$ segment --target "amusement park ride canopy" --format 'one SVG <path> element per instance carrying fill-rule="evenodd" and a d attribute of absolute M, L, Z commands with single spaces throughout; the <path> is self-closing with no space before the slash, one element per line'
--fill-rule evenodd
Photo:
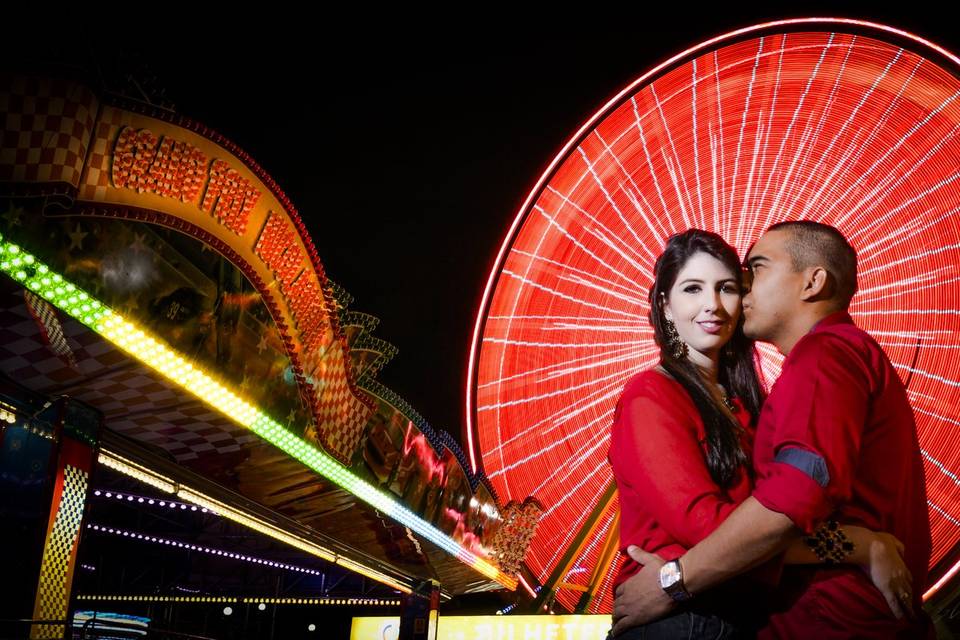
<path fill-rule="evenodd" d="M 0 245 L 0 315 L 0 366 L 4 404 L 30 429 L 40 428 L 25 398 L 67 395 L 87 403 L 105 416 L 100 463 L 322 558 L 407 593 L 421 580 L 440 580 L 447 595 L 517 586 L 513 571 L 504 563 L 517 539 L 483 479 L 465 468 L 465 457 L 450 435 L 436 432 L 409 406 L 374 378 L 396 349 L 371 335 L 377 319 L 348 309 L 349 295 L 328 281 L 298 213 L 277 185 L 249 156 L 216 133 L 171 112 L 96 93 L 80 81 L 15 75 L 0 95 L 10 132 L 0 165 L 4 196 Z"/>

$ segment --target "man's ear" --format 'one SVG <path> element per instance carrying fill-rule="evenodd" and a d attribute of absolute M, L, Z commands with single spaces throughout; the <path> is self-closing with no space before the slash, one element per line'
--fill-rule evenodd
<path fill-rule="evenodd" d="M 830 274 L 825 268 L 818 266 L 808 268 L 804 273 L 803 288 L 801 292 L 801 300 L 809 302 L 830 298 L 835 287 L 834 280 Z"/>

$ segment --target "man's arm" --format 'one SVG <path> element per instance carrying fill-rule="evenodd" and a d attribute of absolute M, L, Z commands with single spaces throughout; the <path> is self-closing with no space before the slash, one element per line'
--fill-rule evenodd
<path fill-rule="evenodd" d="M 685 587 L 689 592 L 696 594 L 715 586 L 773 557 L 799 537 L 800 531 L 787 516 L 767 508 L 750 496 L 710 535 L 691 549 L 680 559 Z M 613 635 L 617 634 L 628 628 L 647 623 L 663 616 L 673 609 L 675 603 L 662 589 L 659 582 L 659 572 L 663 562 L 659 557 L 641 552 L 631 551 L 630 556 L 645 566 L 640 572 L 618 587 L 615 600 Z"/>
<path fill-rule="evenodd" d="M 708 537 L 688 551 L 680 560 L 686 588 L 692 593 L 699 593 L 730 579 L 777 555 L 799 537 L 801 532 L 787 516 L 767 508 L 751 496 L 746 500 Z"/>

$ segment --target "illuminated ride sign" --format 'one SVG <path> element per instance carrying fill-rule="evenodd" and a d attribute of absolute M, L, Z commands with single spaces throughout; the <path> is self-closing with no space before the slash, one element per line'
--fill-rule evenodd
<path fill-rule="evenodd" d="M 436 640 L 604 640 L 612 624 L 610 615 L 520 615 L 494 616 L 439 616 Z M 378 617 L 355 617 L 352 622 L 350 640 L 398 640 L 400 617 Z"/>
<path fill-rule="evenodd" d="M 933 538 L 932 580 L 948 574 L 956 561 L 960 527 L 960 449 L 955 446 L 960 411 L 960 229 L 955 222 L 960 206 L 960 60 L 935 45 L 894 29 L 847 20 L 800 20 L 761 25 L 713 39 L 665 62 L 627 87 L 578 131 L 540 179 L 517 216 L 491 274 L 475 329 L 466 396 L 471 463 L 485 471 L 503 501 L 534 495 L 546 508 L 525 563 L 542 583 L 552 579 L 559 601 L 573 609 L 586 589 L 596 595 L 588 611 L 609 612 L 612 608 L 610 586 L 618 565 L 606 542 L 617 535 L 615 493 L 606 492 L 613 478 L 606 459 L 613 408 L 626 380 L 658 359 L 647 317 L 653 263 L 669 235 L 693 227 L 717 231 L 743 254 L 766 227 L 783 220 L 814 219 L 838 226 L 860 253 L 860 289 L 850 308 L 855 321 L 879 340 L 903 379 L 916 414 L 925 467 Z M 770 345 L 761 345 L 762 365 L 768 383 L 776 379 L 782 359 Z"/>
<path fill-rule="evenodd" d="M 354 385 L 346 359 L 346 346 L 336 324 L 333 303 L 325 298 L 326 278 L 318 256 L 302 222 L 283 194 L 251 161 L 241 162 L 205 137 L 175 125 L 110 106 L 102 106 L 77 194 L 80 213 L 125 217 L 179 228 L 218 248 L 241 269 L 258 290 L 279 328 L 306 406 L 312 410 L 319 444 L 342 462 L 348 462 L 374 405 Z M 88 203 L 113 205 L 105 209 Z"/>

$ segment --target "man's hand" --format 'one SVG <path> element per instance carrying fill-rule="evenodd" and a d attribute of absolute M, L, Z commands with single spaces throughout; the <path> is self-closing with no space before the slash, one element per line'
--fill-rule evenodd
<path fill-rule="evenodd" d="M 631 544 L 627 550 L 631 558 L 643 566 L 640 572 L 631 577 L 616 589 L 611 635 L 615 636 L 629 628 L 650 622 L 664 616 L 672 610 L 676 604 L 662 589 L 659 582 L 659 571 L 665 560 L 656 555 L 648 553 Z"/>

